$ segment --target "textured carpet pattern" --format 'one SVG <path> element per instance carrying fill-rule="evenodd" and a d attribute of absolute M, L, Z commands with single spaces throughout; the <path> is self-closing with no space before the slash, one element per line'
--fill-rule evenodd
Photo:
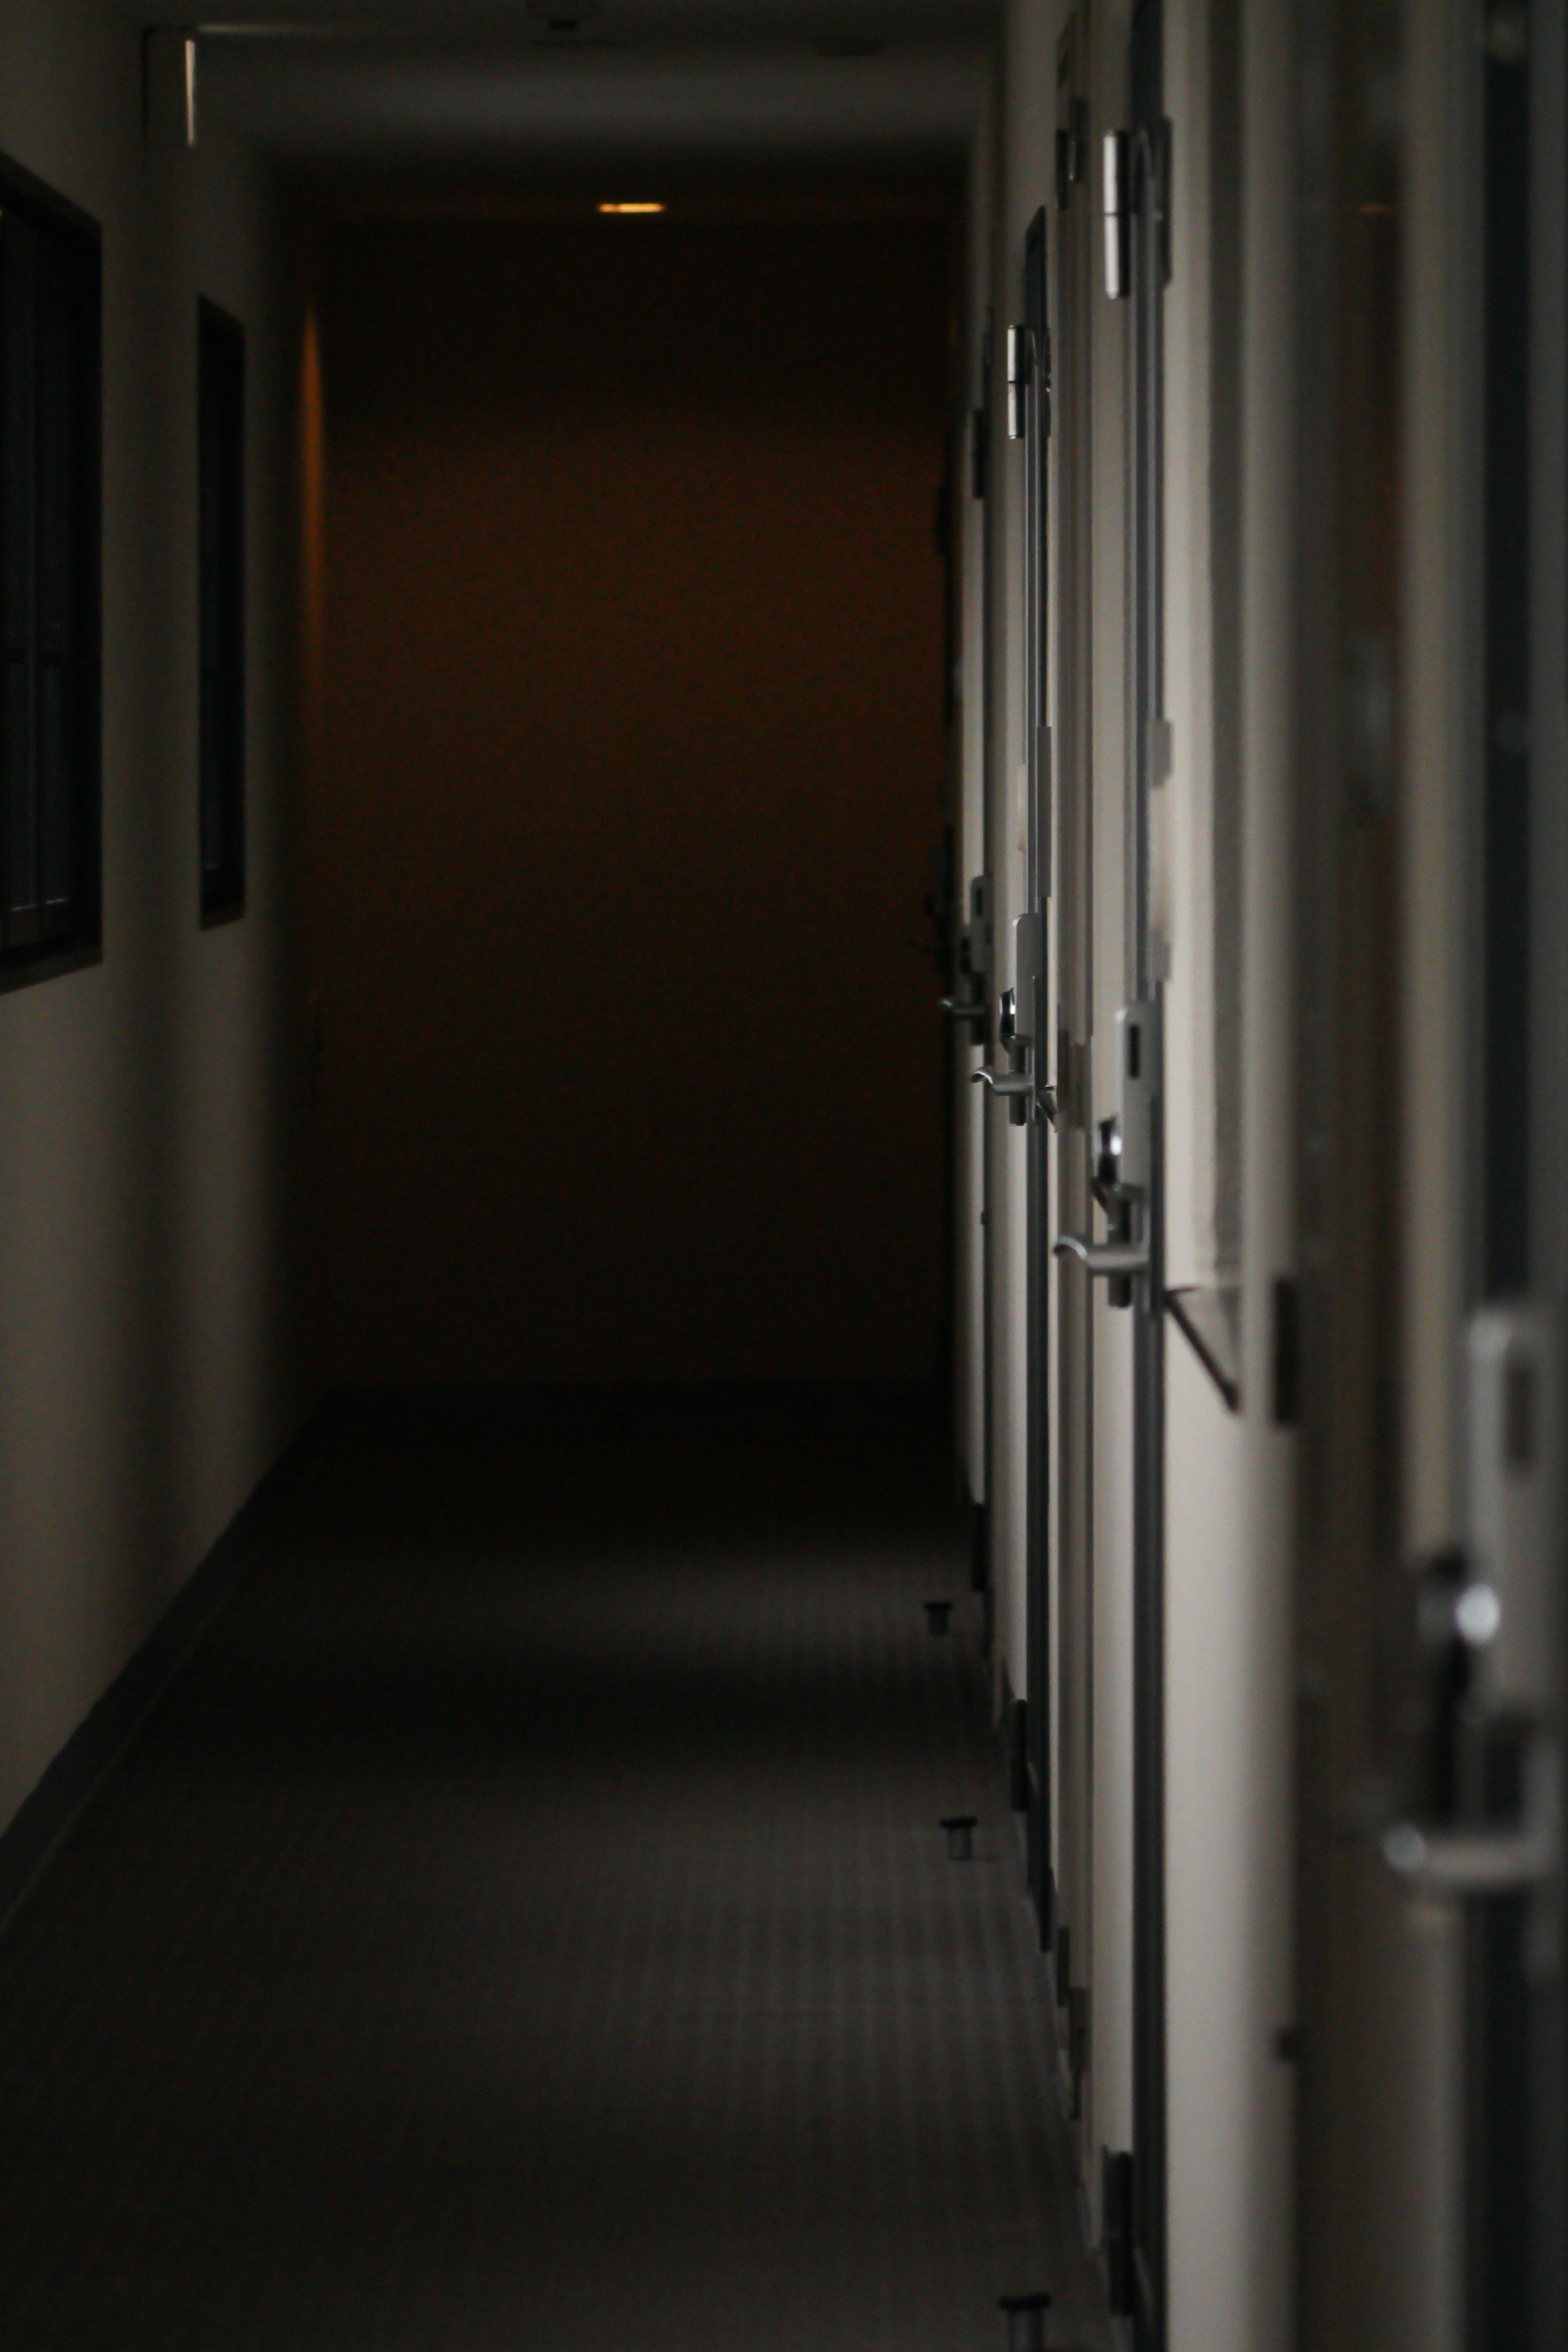
<path fill-rule="evenodd" d="M 963 1610 L 949 1641 L 929 1638 L 921 1601 L 964 1586 L 963 1548 L 937 1504 L 941 1450 L 900 1432 L 624 1430 L 590 1446 L 569 1432 L 404 1426 L 319 1445 L 252 1571 L 0 1940 L 0 2345 L 33 2352 L 1002 2352 L 1001 2292 L 1044 2284 L 1057 2294 L 1050 2345 L 1100 2352 L 1102 2305 L 1078 2247 L 1067 2147 L 1049 2084 L 1046 1992 Z M 980 1816 L 973 1863 L 951 1862 L 937 1817 L 959 1809 Z"/>

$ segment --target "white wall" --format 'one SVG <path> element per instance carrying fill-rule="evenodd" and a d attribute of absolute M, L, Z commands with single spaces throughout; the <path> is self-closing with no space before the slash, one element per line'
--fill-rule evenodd
<path fill-rule="evenodd" d="M 1243 22 L 1244 90 L 1242 442 L 1243 1110 L 1242 1412 L 1233 1416 L 1180 1336 L 1169 1334 L 1167 1545 L 1167 1725 L 1170 2321 L 1172 2352 L 1280 2352 L 1291 2338 L 1292 2073 L 1275 2040 L 1292 2017 L 1292 1437 L 1272 1422 L 1273 1284 L 1292 1270 L 1293 728 L 1291 671 L 1291 122 L 1286 10 L 1274 0 L 1247 0 Z M 1172 980 L 1173 1252 L 1189 1253 L 1210 1171 L 1203 1087 L 1188 1085 L 1201 1116 L 1183 1118 L 1182 1092 L 1205 1034 L 1194 993 L 1209 984 L 1199 944 L 1213 910 L 1205 863 L 1203 761 L 1213 740 L 1213 649 L 1202 580 L 1210 558 L 1205 517 L 1210 442 L 1207 350 L 1209 24 L 1206 5 L 1195 0 L 1167 16 L 1166 80 L 1179 197 L 1169 315 L 1173 346 L 1166 473 L 1176 497 L 1166 580 L 1173 638 L 1173 788 L 1186 814 Z"/>
<path fill-rule="evenodd" d="M 206 148 L 195 157 L 143 145 L 141 35 L 133 17 L 94 0 L 9 0 L 0 21 L 0 151 L 91 215 L 104 231 L 103 951 L 97 964 L 0 994 L 0 1822 L 14 1809 L 277 1456 L 300 1413 L 289 1335 L 289 1066 L 281 993 L 287 941 L 281 782 L 288 455 L 280 432 L 269 194 L 242 158 Z M 204 931 L 198 921 L 195 581 L 195 325 L 198 291 L 222 302 L 248 331 L 250 413 L 248 904 L 242 919 Z"/>
<path fill-rule="evenodd" d="M 1291 1270 L 1290 658 L 1289 105 L 1279 0 L 1246 0 L 1246 446 L 1239 450 L 1243 614 L 1237 712 L 1243 751 L 1243 1411 L 1234 1416 L 1173 1326 L 1168 1339 L 1167 1706 L 1170 2319 L 1173 2352 L 1262 2352 L 1289 2339 L 1292 2080 L 1275 2037 L 1291 2021 L 1291 1438 L 1271 1422 L 1273 1283 Z M 1212 1276 L 1214 1114 L 1208 1022 L 1215 940 L 1211 825 L 1216 653 L 1210 591 L 1209 0 L 1166 0 L 1166 105 L 1175 125 L 1176 261 L 1167 299 L 1167 708 L 1175 738 L 1171 798 L 1170 1167 L 1173 1279 Z M 1131 1355 L 1130 1321 L 1096 1285 L 1094 1360 L 1092 2047 L 1079 2144 L 1091 2230 L 1099 2233 L 1100 2150 L 1131 2145 Z M 1124 747 L 1126 310 L 1101 298 L 1093 306 L 1094 999 L 1092 1108 L 1112 1104 L 1114 1015 L 1125 998 Z M 993 1533 L 999 1654 L 1015 1693 L 1024 1693 L 1024 1138 L 991 1109 Z M 1021 458 L 998 446 L 987 630 L 992 704 L 988 776 L 1000 990 L 1011 982 L 1011 922 L 1023 902 Z M 1048 191 L 1056 42 L 1068 12 L 1059 0 L 1012 0 L 1006 18 L 992 282 L 998 341 L 1017 313 L 1024 232 Z M 1099 134 L 1125 119 L 1130 7 L 1116 0 L 1093 14 L 1089 175 L 1098 197 Z"/>

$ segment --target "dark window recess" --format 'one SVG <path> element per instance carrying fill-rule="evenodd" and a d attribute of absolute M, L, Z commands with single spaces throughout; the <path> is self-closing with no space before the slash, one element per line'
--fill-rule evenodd
<path fill-rule="evenodd" d="M 240 911 L 245 899 L 245 346 L 242 328 L 204 299 L 199 318 L 200 830 L 202 913 L 206 919 Z"/>
<path fill-rule="evenodd" d="M 7 966 L 97 944 L 100 934 L 100 267 L 97 231 L 34 183 L 0 163 L 0 521 L 3 676 L 0 679 L 0 964 Z"/>

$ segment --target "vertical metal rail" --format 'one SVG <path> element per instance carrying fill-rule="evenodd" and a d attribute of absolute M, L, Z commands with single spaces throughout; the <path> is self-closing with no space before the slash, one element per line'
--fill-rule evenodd
<path fill-rule="evenodd" d="M 1563 1001 L 1564 552 L 1563 541 L 1564 49 L 1561 0 L 1537 0 L 1526 9 L 1488 11 L 1481 25 L 1479 183 L 1484 215 L 1481 285 L 1484 425 L 1481 437 L 1483 749 L 1479 782 L 1483 879 L 1479 1034 L 1484 1119 L 1476 1255 L 1481 1299 L 1563 1307 L 1562 1114 L 1557 1101 L 1568 1009 Z M 1563 2242 L 1565 2232 L 1561 1854 L 1555 1895 L 1502 1894 L 1466 1906 L 1467 2345 L 1469 2352 L 1560 2352 L 1564 2340 Z M 1537 1727 L 1501 1720 L 1486 1742 L 1480 1804 L 1512 1814 Z M 1563 1448 L 1568 1433 L 1556 1429 L 1543 1442 Z"/>
<path fill-rule="evenodd" d="M 1164 1787 L 1164 1406 L 1163 1025 L 1151 908 L 1152 794 L 1163 784 L 1169 763 L 1163 708 L 1163 294 L 1168 273 L 1169 144 L 1163 112 L 1163 12 L 1159 0 L 1144 0 L 1134 15 L 1131 42 L 1132 127 L 1129 145 L 1131 248 L 1128 697 L 1126 965 L 1131 996 L 1145 1004 L 1150 1106 L 1149 1180 L 1145 1209 L 1148 1274 L 1133 1294 L 1133 2252 L 1134 2327 L 1139 2352 L 1163 2352 L 1166 2329 L 1166 2110 Z"/>
<path fill-rule="evenodd" d="M 984 454 L 980 524 L 979 575 L 982 609 L 978 617 L 981 716 L 981 867 L 990 891 L 994 889 L 995 849 L 992 789 L 994 672 L 990 651 L 990 632 L 994 598 L 994 490 L 997 441 L 994 391 L 995 318 L 988 308 L 983 341 L 981 402 Z M 997 1491 L 993 1388 L 994 1355 L 994 1192 L 992 1120 L 987 1104 L 981 1118 L 982 1289 L 982 1425 L 977 1439 L 984 1469 L 983 1600 L 985 1657 L 989 1665 L 994 1642 L 995 1498 Z M 994 1012 L 993 1006 L 980 1037 L 984 1048 Z"/>
<path fill-rule="evenodd" d="M 1124 979 L 1129 999 L 1118 1019 L 1116 1066 L 1119 1115 L 1100 1124 L 1095 1183 L 1112 1225 L 1106 1245 L 1064 1233 L 1057 1246 L 1109 1280 L 1111 1303 L 1132 1310 L 1132 2158 L 1127 2233 L 1128 2294 L 1139 2352 L 1163 2352 L 1166 2331 L 1166 2148 L 1164 1736 L 1164 1404 L 1163 946 L 1156 939 L 1152 901 L 1154 797 L 1170 774 L 1169 732 L 1163 710 L 1163 298 L 1170 261 L 1170 139 L 1163 110 L 1162 0 L 1138 0 L 1129 42 L 1131 128 L 1108 136 L 1104 146 L 1107 292 L 1130 304 L 1125 421 L 1126 529 L 1124 634 Z"/>
<path fill-rule="evenodd" d="M 1531 1244 L 1537 1292 L 1563 1318 L 1568 1312 L 1568 21 L 1559 0 L 1537 0 L 1531 24 L 1531 394 L 1535 413 L 1531 507 L 1536 532 L 1531 560 L 1532 819 L 1538 897 L 1531 942 L 1536 1013 L 1531 1048 L 1539 1102 L 1532 1157 Z M 1537 2352 L 1568 2344 L 1568 1984 L 1563 1919 L 1568 1866 L 1560 1829 L 1555 1889 L 1557 1948 L 1538 1991 L 1532 2139 L 1541 2222 L 1534 2263 Z M 1568 1660 L 1560 1660 L 1559 1744 L 1568 1717 Z M 1568 1617 L 1568 1561 L 1559 1561 L 1561 1611 Z"/>
<path fill-rule="evenodd" d="M 1092 971 L 1091 490 L 1092 425 L 1091 332 L 1097 230 L 1088 89 L 1089 12 L 1081 5 L 1064 27 L 1058 52 L 1057 292 L 1053 342 L 1053 436 L 1056 447 L 1057 657 L 1053 762 L 1056 843 L 1058 1218 L 1063 1231 L 1087 1231 L 1090 1219 L 1089 1064 L 1093 1023 Z M 1083 2087 L 1089 2042 L 1086 2011 L 1092 1960 L 1093 1842 L 1092 1297 L 1089 1278 L 1079 1264 L 1065 1258 L 1056 1287 L 1058 1373 L 1053 1495 L 1057 1530 L 1058 1853 L 1057 2001 L 1066 2016 L 1069 2108 L 1085 2131 L 1079 2158 L 1090 2156 Z"/>
<path fill-rule="evenodd" d="M 1483 925 L 1480 1023 L 1484 1134 L 1479 1230 L 1481 1296 L 1495 1299 L 1523 1294 L 1531 1286 L 1531 767 L 1528 719 L 1531 705 L 1530 67 L 1527 39 L 1516 53 L 1492 37 L 1481 60 L 1482 188 L 1485 250 L 1481 292 L 1485 420 L 1482 433 L 1484 751 L 1481 787 Z M 1467 2343 L 1478 2352 L 1536 2345 L 1531 2325 L 1531 2245 L 1538 2224 L 1530 2128 L 1533 1998 L 1524 1952 L 1531 1902 L 1522 1892 L 1466 1906 L 1466 2069 Z M 1512 1742 L 1489 1741 L 1483 1803 L 1511 1808 L 1519 1759 Z"/>
<path fill-rule="evenodd" d="M 1163 783 L 1163 299 L 1164 278 L 1164 141 L 1157 117 L 1134 130 L 1131 466 L 1132 537 L 1128 803 L 1128 968 L 1134 997 L 1151 1006 L 1146 1049 L 1157 1061 L 1150 1074 L 1150 1180 L 1146 1209 L 1149 1273 L 1133 1295 L 1133 1931 L 1134 2276 L 1138 2352 L 1162 2352 L 1165 2335 L 1166 2212 L 1164 1757 L 1164 1493 L 1163 1130 L 1161 980 L 1154 968 L 1150 905 L 1152 794 Z"/>
<path fill-rule="evenodd" d="M 1049 1949 L 1055 1936 L 1056 1894 L 1051 1861 L 1053 1788 L 1050 1717 L 1052 1652 L 1048 1580 L 1050 1481 L 1048 1394 L 1050 1273 L 1048 1129 L 1038 1107 L 1046 1050 L 1044 959 L 1035 958 L 1034 1003 L 1018 1011 L 1028 1020 L 1037 1084 L 1026 1130 L 1026 1496 L 1028 1871 L 1041 1947 Z M 1029 225 L 1024 268 L 1024 321 L 1029 356 L 1025 440 L 1025 741 L 1027 768 L 1026 908 L 1038 919 L 1042 939 L 1051 884 L 1051 800 L 1050 740 L 1047 722 L 1049 523 L 1048 480 L 1051 386 L 1050 341 L 1047 322 L 1046 215 L 1041 209 Z"/>

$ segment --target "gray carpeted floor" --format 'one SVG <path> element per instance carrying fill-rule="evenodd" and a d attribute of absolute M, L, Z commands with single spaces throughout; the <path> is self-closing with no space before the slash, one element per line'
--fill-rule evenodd
<path fill-rule="evenodd" d="M 965 1583 L 940 1440 L 904 1427 L 667 1427 L 433 1426 L 407 1414 L 320 1444 L 233 1600 L 0 1939 L 0 2346 L 37 2352 L 1002 2352 L 999 2293 L 1043 2284 L 1057 2294 L 1050 2345 L 1100 2352 L 1103 2305 L 1079 2249 L 1066 2146 L 1047 2074 L 1047 1997 L 963 1601 L 953 1638 L 931 1640 L 920 1603 Z M 950 1862 L 937 1817 L 958 1809 L 980 1815 L 973 1862 Z"/>

